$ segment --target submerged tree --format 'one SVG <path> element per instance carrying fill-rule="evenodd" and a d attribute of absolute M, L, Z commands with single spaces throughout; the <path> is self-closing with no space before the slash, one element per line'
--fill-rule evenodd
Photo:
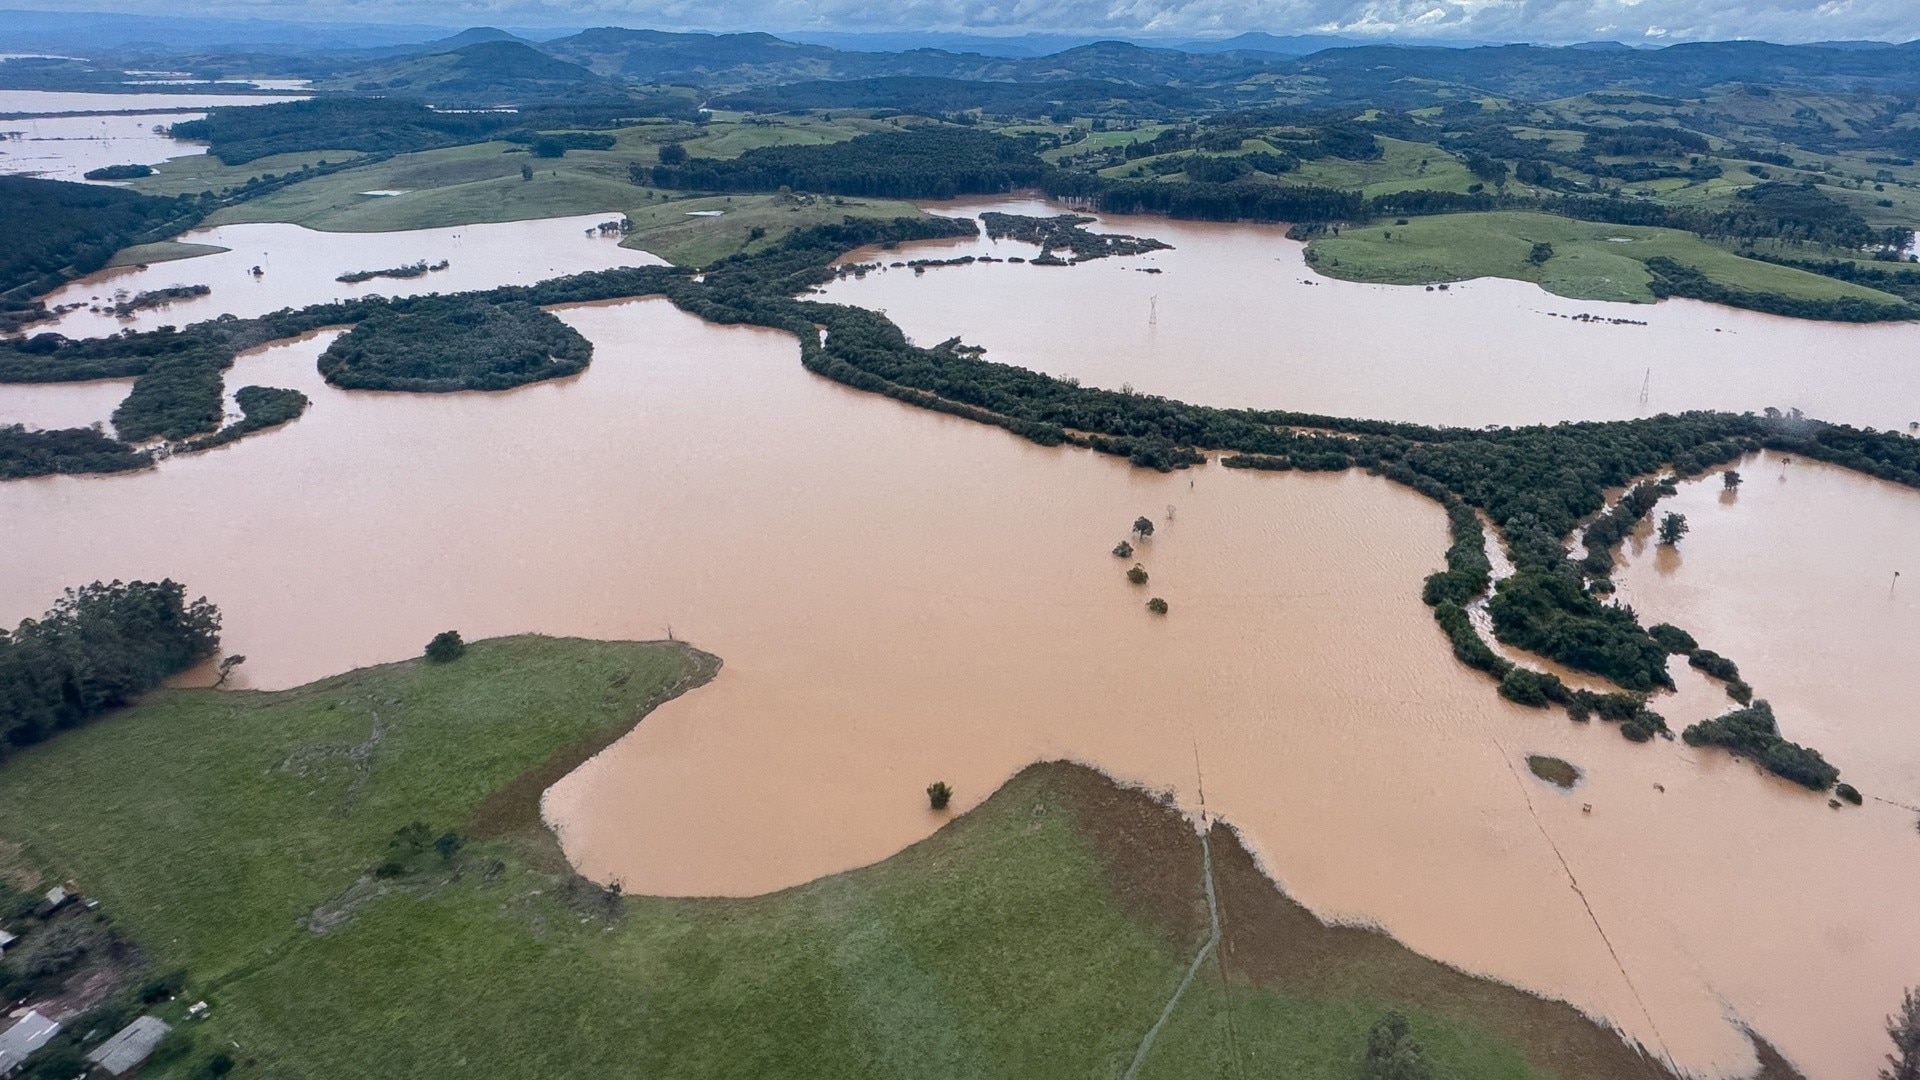
<path fill-rule="evenodd" d="M 1887 1030 L 1896 1050 L 1887 1056 L 1889 1067 L 1879 1071 L 1879 1080 L 1920 1080 L 1920 990 L 1909 989 L 1906 993 L 1898 1013 L 1887 1018 Z"/>
<path fill-rule="evenodd" d="M 1143 538 L 1149 538 L 1153 535 L 1155 527 L 1153 521 L 1145 515 L 1137 518 L 1133 526 L 1133 531 L 1136 536 Z"/>
<path fill-rule="evenodd" d="M 945 781 L 936 781 L 928 786 L 926 791 L 931 809 L 938 811 L 946 809 L 951 799 L 952 789 Z"/>
<path fill-rule="evenodd" d="M 1736 470 L 1729 469 L 1722 473 L 1723 489 L 1729 491 L 1737 489 L 1743 481 L 1741 474 Z"/>
<path fill-rule="evenodd" d="M 1658 529 L 1658 540 L 1661 545 L 1675 546 L 1690 529 L 1685 515 L 1675 512 L 1669 512 L 1662 517 Z"/>
<path fill-rule="evenodd" d="M 1151 612 L 1158 615 L 1166 615 L 1170 607 L 1164 599 L 1157 597 L 1153 597 L 1147 603 L 1147 609 Z"/>
<path fill-rule="evenodd" d="M 1150 579 L 1146 570 L 1140 564 L 1136 563 L 1127 572 L 1127 578 L 1133 585 L 1143 585 Z"/>
<path fill-rule="evenodd" d="M 1131 544 L 1124 539 L 1116 545 L 1112 551 L 1113 555 L 1120 558 L 1130 558 L 1134 554 L 1134 550 Z"/>

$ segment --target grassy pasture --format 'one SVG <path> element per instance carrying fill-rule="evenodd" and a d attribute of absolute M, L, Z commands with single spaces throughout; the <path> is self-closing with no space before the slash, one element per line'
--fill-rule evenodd
<path fill-rule="evenodd" d="M 1676 230 L 1609 225 L 1525 212 L 1493 212 L 1413 218 L 1406 226 L 1383 222 L 1313 241 L 1307 256 L 1316 270 L 1342 279 L 1397 284 L 1413 284 L 1497 277 L 1535 282 L 1548 291 L 1568 298 L 1640 303 L 1653 302 L 1645 260 L 1661 255 L 1698 268 L 1716 282 L 1749 290 L 1810 299 L 1853 296 L 1884 304 L 1898 302 L 1888 294 L 1801 271 L 1748 260 L 1689 233 Z M 1551 243 L 1554 256 L 1539 264 L 1529 259 L 1536 243 Z"/>

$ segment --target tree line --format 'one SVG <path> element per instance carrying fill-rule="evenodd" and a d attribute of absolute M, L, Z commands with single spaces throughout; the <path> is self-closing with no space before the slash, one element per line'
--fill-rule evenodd
<path fill-rule="evenodd" d="M 70 590 L 39 620 L 25 620 L 12 633 L 0 629 L 0 757 L 83 723 L 159 685 L 162 681 L 211 657 L 219 648 L 220 612 L 203 598 L 188 603 L 183 585 L 165 579 L 160 582 L 97 583 Z"/>
<path fill-rule="evenodd" d="M 673 164 L 633 167 L 633 181 L 664 189 L 745 192 L 768 192 L 786 188 L 826 194 L 894 198 L 947 198 L 959 195 L 998 193 L 1038 183 L 1046 168 L 1029 141 L 967 128 L 929 125 L 900 131 L 880 132 L 837 143 L 758 147 L 731 159 L 692 158 Z"/>

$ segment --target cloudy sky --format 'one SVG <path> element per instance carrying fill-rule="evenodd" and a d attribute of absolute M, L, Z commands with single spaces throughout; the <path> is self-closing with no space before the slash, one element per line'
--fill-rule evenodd
<path fill-rule="evenodd" d="M 1279 34 L 1335 34 L 1562 42 L 1603 38 L 1634 42 L 1743 38 L 1788 42 L 1864 38 L 1906 41 L 1920 36 L 1920 0 L 183 0 L 14 0 L 3 5 L 49 9 L 138 11 L 149 14 L 247 16 L 281 19 L 549 26 L 627 25 L 675 29 L 1103 33 L 1145 36 L 1213 36 L 1256 30 Z"/>

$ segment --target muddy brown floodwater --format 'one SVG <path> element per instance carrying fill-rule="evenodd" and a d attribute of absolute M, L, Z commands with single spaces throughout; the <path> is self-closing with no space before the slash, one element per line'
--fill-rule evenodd
<path fill-rule="evenodd" d="M 1734 659 L 1758 696 L 1772 702 L 1784 735 L 1844 763 L 1845 778 L 1870 797 L 1920 806 L 1920 685 L 1920 493 L 1819 462 L 1768 452 L 1735 463 L 1744 481 L 1734 492 L 1724 491 L 1720 470 L 1681 485 L 1679 495 L 1663 501 L 1626 545 L 1619 594 L 1649 622 L 1668 621 L 1688 628 L 1704 646 Z M 1677 547 L 1662 547 L 1651 540 L 1654 519 L 1670 511 L 1685 514 L 1691 529 Z M 1715 714 L 1733 707 L 1716 683 L 1705 700 Z"/>
<path fill-rule="evenodd" d="M 688 639 L 726 659 L 717 681 L 671 703 L 549 793 L 545 809 L 579 868 L 633 891 L 674 895 L 763 893 L 882 858 L 938 828 L 922 789 L 944 778 L 963 811 L 1036 758 L 1073 757 L 1196 806 L 1202 775 L 1209 810 L 1238 826 L 1277 880 L 1324 916 L 1374 921 L 1425 954 L 1575 1002 L 1697 1073 L 1740 1072 L 1754 1063 L 1735 1022 L 1751 1023 L 1819 1080 L 1868 1075 L 1879 1052 L 1878 1022 L 1920 967 L 1920 925 L 1904 900 L 1920 893 L 1920 843 L 1909 812 L 1882 802 L 1841 813 L 1724 755 L 1666 742 L 1634 747 L 1608 727 L 1513 707 L 1452 658 L 1417 594 L 1447 542 L 1438 506 L 1364 474 L 1155 473 L 853 392 L 804 373 L 788 336 L 706 325 L 656 300 L 564 310 L 598 350 L 582 376 L 497 395 L 350 394 L 325 387 L 312 366 L 329 334 L 243 356 L 228 381 L 299 387 L 315 399 L 309 414 L 285 428 L 142 474 L 0 484 L 0 621 L 36 614 L 67 585 L 102 578 L 175 576 L 216 600 L 251 685 L 280 688 L 359 665 L 413 656 L 436 631 Z M 1159 522 L 1139 556 L 1152 580 L 1133 588 L 1109 550 L 1141 513 Z M 1913 750 L 1912 727 L 1866 716 L 1860 742 L 1835 759 Z M 1528 752 L 1568 759 L 1587 779 L 1565 794 L 1527 774 Z M 1171 602 L 1164 619 L 1144 611 L 1149 595 Z"/>
<path fill-rule="evenodd" d="M 1451 285 L 1446 291 L 1346 282 L 1314 273 L 1282 226 L 1231 225 L 1106 215 L 1093 229 L 1157 237 L 1175 246 L 1146 256 L 1100 260 L 1066 268 L 999 264 L 875 273 L 829 285 L 824 298 L 886 311 L 913 339 L 927 346 L 955 335 L 988 349 L 987 358 L 1113 389 L 1129 383 L 1139 391 L 1220 407 L 1258 407 L 1463 426 L 1623 418 L 1706 408 L 1740 411 L 1796 407 L 1827 421 L 1901 429 L 1920 419 L 1920 387 L 1908 358 L 1920 353 L 1920 322 L 1859 326 L 1786 319 L 1682 300 L 1644 305 L 1567 300 L 1525 282 L 1485 279 Z M 982 239 L 854 253 L 848 261 L 897 261 L 965 255 L 1032 256 L 1033 245 Z M 1028 199 L 934 205 L 935 213 L 970 216 L 989 209 L 1046 216 L 1065 208 Z M 1647 322 L 1645 326 L 1580 323 L 1563 317 L 1582 313 Z"/>

